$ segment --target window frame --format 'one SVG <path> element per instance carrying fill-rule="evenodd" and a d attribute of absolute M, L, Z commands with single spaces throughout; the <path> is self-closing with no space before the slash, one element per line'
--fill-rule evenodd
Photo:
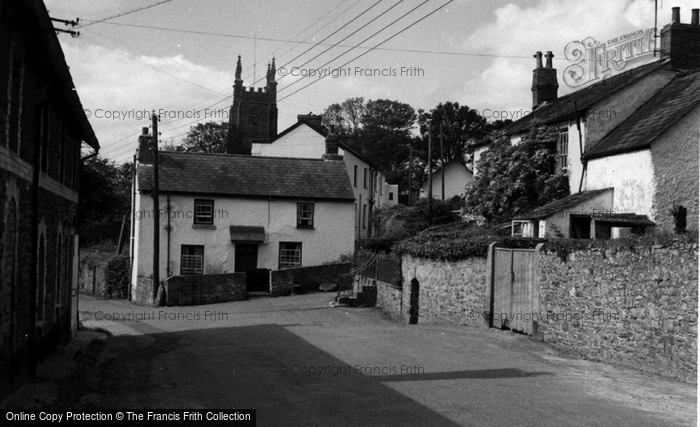
<path fill-rule="evenodd" d="M 353 184 L 354 187 L 357 187 L 357 182 L 358 170 L 358 166 L 356 165 L 354 165 L 354 169 Z"/>
<path fill-rule="evenodd" d="M 204 275 L 204 263 L 205 249 L 204 245 L 186 245 L 181 245 L 180 268 L 180 275 Z M 199 263 L 199 268 L 185 268 L 185 256 L 191 257 L 195 257 L 199 256 L 201 259 Z M 201 249 L 201 254 L 196 253 L 198 249 Z"/>
<path fill-rule="evenodd" d="M 215 201 L 212 199 L 194 199 L 193 222 L 194 225 L 214 225 L 214 209 Z M 210 219 L 203 221 L 201 220 L 197 210 L 198 204 L 202 205 L 206 204 L 210 204 L 211 208 Z"/>
<path fill-rule="evenodd" d="M 303 255 L 303 246 L 302 242 L 279 242 L 278 265 L 279 270 L 291 268 L 302 267 Z M 283 251 L 298 251 L 298 264 L 293 262 L 283 262 Z M 294 249 L 286 248 L 285 245 L 293 245 L 296 247 Z M 296 258 L 296 254 L 292 256 Z"/>
<path fill-rule="evenodd" d="M 368 169 L 366 168 L 364 168 L 363 179 L 363 186 L 366 190 L 368 187 Z"/>
<path fill-rule="evenodd" d="M 557 145 L 556 149 L 557 153 L 557 165 L 559 169 L 565 171 L 568 167 L 568 152 L 569 134 L 568 129 L 560 129 L 557 139 Z"/>
<path fill-rule="evenodd" d="M 315 210 L 315 204 L 311 202 L 297 202 L 297 228 L 301 228 L 312 229 L 314 228 Z M 303 208 L 310 206 L 310 218 L 305 218 L 301 215 L 304 213 L 308 213 L 309 211 L 303 212 Z M 308 223 L 304 224 L 303 221 L 308 221 Z"/>

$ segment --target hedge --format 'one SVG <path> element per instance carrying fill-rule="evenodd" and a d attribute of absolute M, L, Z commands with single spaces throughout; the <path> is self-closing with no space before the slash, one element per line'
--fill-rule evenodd
<path fill-rule="evenodd" d="M 111 259 L 107 265 L 105 272 L 105 287 L 103 293 L 103 298 L 118 298 L 123 299 L 127 298 L 130 279 L 130 260 L 128 256 L 118 255 Z"/>

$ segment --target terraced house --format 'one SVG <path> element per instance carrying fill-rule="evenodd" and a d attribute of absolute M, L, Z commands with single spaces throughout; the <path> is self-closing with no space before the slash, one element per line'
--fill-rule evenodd
<path fill-rule="evenodd" d="M 77 303 L 71 291 L 77 289 L 77 220 L 81 147 L 84 142 L 97 151 L 99 146 L 74 87 L 70 73 L 47 10 L 41 0 L 28 0 L 19 2 L 3 1 L 0 5 L 0 135 L 0 374 L 3 391 L 19 376 L 33 376 L 36 363 L 59 344 L 70 339 L 77 329 Z"/>
<path fill-rule="evenodd" d="M 547 62 L 543 65 L 541 51 L 536 54 L 536 67 L 533 72 L 533 112 L 504 129 L 513 144 L 517 144 L 535 122 L 557 127 L 560 131 L 556 149 L 560 168 L 569 176 L 570 196 L 517 217 L 513 221 L 513 234 L 534 237 L 560 234 L 574 238 L 614 238 L 651 227 L 666 229 L 698 230 L 698 184 L 700 133 L 700 28 L 699 9 L 691 10 L 689 23 L 682 23 L 680 8 L 673 8 L 672 21 L 660 30 L 660 51 L 654 61 L 618 74 L 562 97 L 557 97 L 558 83 L 550 51 L 545 56 Z M 481 145 L 475 149 L 475 163 L 487 147 Z"/>

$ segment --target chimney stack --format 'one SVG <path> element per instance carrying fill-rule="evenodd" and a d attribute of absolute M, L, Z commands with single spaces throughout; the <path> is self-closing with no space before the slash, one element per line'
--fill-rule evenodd
<path fill-rule="evenodd" d="M 311 125 L 320 129 L 322 125 L 322 116 L 320 115 L 315 115 L 311 112 L 307 113 L 309 114 L 303 115 L 297 115 L 297 118 L 298 122 L 304 120 L 310 124 Z"/>
<path fill-rule="evenodd" d="M 698 17 L 699 13 L 699 9 L 692 9 L 691 18 L 691 23 L 687 24 L 682 24 L 680 16 L 681 12 L 680 7 L 672 7 L 672 22 L 664 26 L 660 32 L 661 38 L 660 48 L 661 52 L 661 59 L 670 59 L 672 66 L 679 69 L 696 69 L 700 68 L 700 25 Z"/>
<path fill-rule="evenodd" d="M 335 132 L 334 126 L 331 124 L 329 132 L 325 139 L 325 143 L 326 151 L 323 157 L 324 160 L 335 161 L 343 161 L 343 156 L 339 154 L 339 148 L 338 146 L 340 138 Z"/>
<path fill-rule="evenodd" d="M 137 162 L 145 164 L 153 164 L 153 157 L 152 138 L 149 133 L 149 127 L 142 127 L 142 132 L 138 139 L 138 143 Z"/>
<path fill-rule="evenodd" d="M 691 25 L 695 26 L 699 26 L 700 24 L 700 9 L 691 9 Z"/>
<path fill-rule="evenodd" d="M 546 102 L 556 100 L 558 96 L 558 84 L 556 70 L 552 65 L 552 59 L 554 56 L 550 50 L 546 55 L 546 67 L 543 67 L 542 58 L 542 52 L 538 51 L 534 56 L 536 59 L 536 67 L 533 71 L 533 81 L 531 89 L 533 96 L 532 100 L 533 110 Z"/>

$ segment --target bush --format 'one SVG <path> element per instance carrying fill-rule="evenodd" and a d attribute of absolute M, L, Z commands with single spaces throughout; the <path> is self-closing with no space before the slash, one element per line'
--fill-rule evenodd
<path fill-rule="evenodd" d="M 128 256 L 124 256 L 118 255 L 111 259 L 107 265 L 105 272 L 105 287 L 103 293 L 103 298 L 116 298 L 125 299 L 128 295 L 128 289 L 130 281 L 130 260 Z"/>

